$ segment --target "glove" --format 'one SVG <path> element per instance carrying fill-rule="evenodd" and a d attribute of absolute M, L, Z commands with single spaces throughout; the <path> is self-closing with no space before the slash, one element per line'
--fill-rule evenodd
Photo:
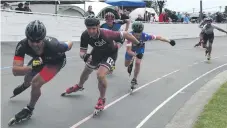
<path fill-rule="evenodd" d="M 144 47 L 145 43 L 144 43 L 140 42 L 142 43 L 137 44 L 137 47 Z"/>
<path fill-rule="evenodd" d="M 170 42 L 169 43 L 173 46 L 176 44 L 174 40 L 170 40 Z"/>
<path fill-rule="evenodd" d="M 91 54 L 85 54 L 84 57 L 84 62 L 87 62 Z"/>
<path fill-rule="evenodd" d="M 39 66 L 43 64 L 43 61 L 41 57 L 36 57 L 38 58 L 34 58 L 31 65 L 32 65 L 32 68 L 34 68 Z"/>
<path fill-rule="evenodd" d="M 43 68 L 43 61 L 41 57 L 38 57 L 34 58 L 29 62 L 27 66 L 31 67 L 33 71 L 38 72 Z"/>

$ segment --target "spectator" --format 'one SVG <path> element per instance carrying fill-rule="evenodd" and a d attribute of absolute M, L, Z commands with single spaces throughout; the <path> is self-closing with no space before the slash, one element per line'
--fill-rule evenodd
<path fill-rule="evenodd" d="M 188 15 L 186 12 L 183 23 L 187 24 L 190 23 L 189 13 Z"/>
<path fill-rule="evenodd" d="M 19 7 L 14 9 L 17 11 L 24 11 L 23 4 L 24 3 L 19 3 L 18 6 Z"/>
<path fill-rule="evenodd" d="M 149 12 L 145 11 L 144 16 L 144 21 L 149 21 L 148 17 L 148 13 Z"/>
<path fill-rule="evenodd" d="M 120 19 L 121 19 L 121 13 L 119 8 L 117 7 L 119 6 L 115 6 L 115 10 L 117 13 Z"/>
<path fill-rule="evenodd" d="M 216 22 L 218 23 L 222 23 L 220 22 L 224 21 L 224 19 L 221 14 L 222 13 L 217 12 L 216 15 Z"/>
<path fill-rule="evenodd" d="M 31 12 L 33 11 L 29 8 L 29 3 L 27 1 L 24 5 L 24 11 Z"/>
<path fill-rule="evenodd" d="M 159 22 L 164 22 L 164 12 L 160 14 L 159 17 Z"/>
<path fill-rule="evenodd" d="M 123 14 L 121 14 L 121 20 L 129 19 L 128 12 L 125 8 Z"/>
<path fill-rule="evenodd" d="M 2 9 L 7 10 L 13 10 L 13 8 L 6 2 L 5 2 L 2 7 Z"/>
<path fill-rule="evenodd" d="M 144 21 L 143 17 L 139 14 L 135 21 Z"/>
<path fill-rule="evenodd" d="M 173 11 L 173 12 L 170 17 L 171 17 L 172 21 L 173 22 L 177 22 L 178 20 L 178 18 L 175 11 Z"/>
<path fill-rule="evenodd" d="M 88 10 L 89 11 L 85 12 L 85 17 L 89 16 L 90 15 L 94 15 L 96 14 L 92 11 L 92 7 L 91 4 L 88 8 Z"/>
<path fill-rule="evenodd" d="M 182 20 L 182 16 L 179 11 L 177 15 L 178 19 L 178 22 L 183 22 Z"/>
<path fill-rule="evenodd" d="M 155 15 L 154 13 L 151 13 L 150 22 L 156 22 Z"/>

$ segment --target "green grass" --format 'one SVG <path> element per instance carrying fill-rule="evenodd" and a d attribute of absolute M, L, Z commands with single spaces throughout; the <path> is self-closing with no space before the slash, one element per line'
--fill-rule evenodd
<path fill-rule="evenodd" d="M 194 128 L 227 128 L 227 83 L 224 83 L 213 96 L 212 98 L 207 105 L 205 105 L 204 109 L 200 116 L 199 116 L 197 121 L 196 122 L 194 126 Z"/>

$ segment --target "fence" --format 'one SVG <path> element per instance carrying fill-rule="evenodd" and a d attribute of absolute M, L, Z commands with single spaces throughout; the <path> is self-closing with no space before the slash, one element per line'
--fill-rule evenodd
<path fill-rule="evenodd" d="M 43 22 L 45 25 L 47 29 L 47 35 L 49 36 L 53 36 L 57 38 L 62 41 L 68 40 L 79 41 L 80 39 L 81 33 L 86 29 L 84 23 L 84 17 L 68 16 L 58 15 L 54 14 L 38 13 L 33 12 L 29 14 L 25 13 L 15 13 L 15 11 L 3 11 L 2 9 L 1 16 L 1 27 L 2 25 L 1 41 L 18 41 L 24 38 L 25 36 L 25 28 L 28 23 L 33 20 L 37 19 Z M 172 39 L 189 38 L 193 38 L 198 37 L 199 34 L 201 30 L 198 28 L 198 24 L 160 24 L 156 23 L 154 24 L 148 23 L 144 23 L 145 27 L 144 32 L 152 34 L 161 35 L 165 37 L 172 38 Z M 216 36 L 222 36 L 226 34 L 218 31 L 214 31 Z M 217 24 L 218 26 L 222 28 L 227 29 L 227 24 Z M 125 26 L 122 26 L 123 30 Z"/>

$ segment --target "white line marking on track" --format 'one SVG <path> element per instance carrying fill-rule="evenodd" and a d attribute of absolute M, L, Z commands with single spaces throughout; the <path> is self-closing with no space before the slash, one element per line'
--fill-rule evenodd
<path fill-rule="evenodd" d="M 137 91 L 149 85 L 150 84 L 151 84 L 160 80 L 163 78 L 164 78 L 170 75 L 179 71 L 181 70 L 179 69 L 177 70 L 176 70 L 160 77 L 154 80 L 139 87 L 134 90 L 135 91 Z M 93 114 L 90 114 L 90 115 L 81 120 L 69 128 L 76 128 L 87 121 L 93 117 Z M 128 93 L 124 95 L 112 102 L 105 106 L 104 110 L 120 101 L 121 100 L 130 95 L 129 93 Z M 223 56 L 219 56 L 214 58 L 215 59 L 220 58 L 227 55 L 223 55 Z M 207 61 L 208 60 L 205 60 L 197 62 L 197 64 Z M 185 66 L 187 67 L 191 67 L 193 65 L 187 65 L 189 66 Z M 195 63 L 194 65 L 196 65 Z"/>
<path fill-rule="evenodd" d="M 170 75 L 179 71 L 181 70 L 176 70 L 174 71 L 169 73 L 154 80 L 145 84 L 134 90 L 134 92 L 135 92 L 149 85 L 150 84 L 151 84 L 160 80 L 163 78 L 164 78 Z M 131 94 L 128 93 L 124 95 L 112 102 L 105 106 L 104 110 L 115 104 Z M 92 114 L 88 116 L 72 126 L 69 128 L 76 128 L 91 118 L 92 118 L 93 114 Z"/>
<path fill-rule="evenodd" d="M 213 69 L 203 74 L 192 81 L 186 85 L 176 92 L 171 96 L 164 101 L 157 107 L 144 119 L 135 127 L 137 128 L 141 128 L 149 119 L 150 118 L 160 109 L 167 103 L 177 95 L 185 89 L 190 86 L 195 82 L 201 78 L 218 69 L 223 67 L 227 65 L 227 63 L 224 64 Z"/>

